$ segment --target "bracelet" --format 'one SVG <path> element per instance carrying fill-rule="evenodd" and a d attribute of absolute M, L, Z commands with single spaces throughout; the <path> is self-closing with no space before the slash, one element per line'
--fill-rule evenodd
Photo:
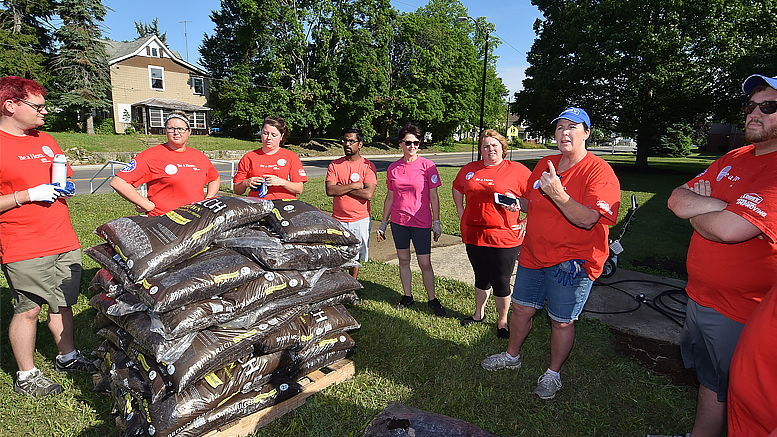
<path fill-rule="evenodd" d="M 14 194 L 14 200 L 17 206 L 20 207 L 23 205 L 18 201 L 17 196 L 18 191 L 15 191 Z"/>

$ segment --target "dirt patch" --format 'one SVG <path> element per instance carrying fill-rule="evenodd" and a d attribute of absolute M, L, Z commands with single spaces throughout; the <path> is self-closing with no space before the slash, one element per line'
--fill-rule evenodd
<path fill-rule="evenodd" d="M 685 368 L 681 357 L 679 346 L 668 342 L 627 334 L 611 328 L 611 332 L 615 335 L 614 342 L 616 349 L 620 354 L 634 358 L 641 362 L 647 368 L 657 373 L 669 376 L 673 383 L 677 385 L 698 386 L 695 370 Z"/>

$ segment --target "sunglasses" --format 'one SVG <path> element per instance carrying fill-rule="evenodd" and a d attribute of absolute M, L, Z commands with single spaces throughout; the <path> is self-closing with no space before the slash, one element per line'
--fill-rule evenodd
<path fill-rule="evenodd" d="M 420 141 L 404 141 L 404 144 L 407 146 L 412 146 L 417 147 L 420 145 Z"/>
<path fill-rule="evenodd" d="M 759 107 L 761 112 L 766 115 L 771 114 L 777 112 L 777 101 L 765 101 L 758 103 L 751 101 L 747 101 L 749 102 L 744 102 L 742 106 L 745 113 L 749 115 L 754 111 L 756 107 Z"/>

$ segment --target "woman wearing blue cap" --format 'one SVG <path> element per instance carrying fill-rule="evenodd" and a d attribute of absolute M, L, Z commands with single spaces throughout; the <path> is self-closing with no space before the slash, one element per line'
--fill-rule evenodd
<path fill-rule="evenodd" d="M 555 125 L 555 136 L 560 154 L 547 157 L 538 163 L 528 181 L 528 190 L 520 201 L 521 210 L 527 212 L 527 225 L 512 295 L 512 313 L 510 321 L 510 338 L 507 351 L 484 359 L 480 364 L 487 370 L 520 369 L 520 348 L 530 331 L 534 314 L 547 305 L 547 312 L 551 319 L 551 356 L 549 368 L 539 379 L 534 393 L 543 399 L 552 399 L 562 386 L 559 373 L 574 344 L 574 321 L 578 319 L 586 302 L 594 281 L 601 273 L 609 252 L 608 227 L 616 223 L 620 199 L 619 182 L 612 169 L 605 161 L 585 150 L 585 141 L 590 133 L 590 118 L 582 108 L 569 107 L 551 122 Z"/>

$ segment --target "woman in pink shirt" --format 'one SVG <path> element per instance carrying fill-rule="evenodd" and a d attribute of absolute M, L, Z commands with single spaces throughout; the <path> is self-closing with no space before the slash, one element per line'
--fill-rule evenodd
<path fill-rule="evenodd" d="M 437 316 L 444 316 L 447 312 L 435 296 L 434 274 L 431 262 L 431 229 L 434 234 L 434 240 L 437 241 L 442 233 L 439 217 L 439 200 L 437 190 L 441 183 L 435 164 L 430 160 L 417 155 L 422 136 L 421 128 L 409 123 L 399 131 L 399 144 L 403 152 L 403 157 L 390 165 L 387 171 L 387 181 L 388 191 L 384 204 L 382 221 L 377 233 L 378 242 L 385 240 L 385 233 L 390 218 L 392 234 L 396 248 L 400 271 L 400 277 L 404 294 L 396 308 L 403 309 L 414 304 L 411 288 L 412 273 L 410 267 L 411 254 L 409 245 L 412 241 L 428 298 L 428 304 Z"/>

